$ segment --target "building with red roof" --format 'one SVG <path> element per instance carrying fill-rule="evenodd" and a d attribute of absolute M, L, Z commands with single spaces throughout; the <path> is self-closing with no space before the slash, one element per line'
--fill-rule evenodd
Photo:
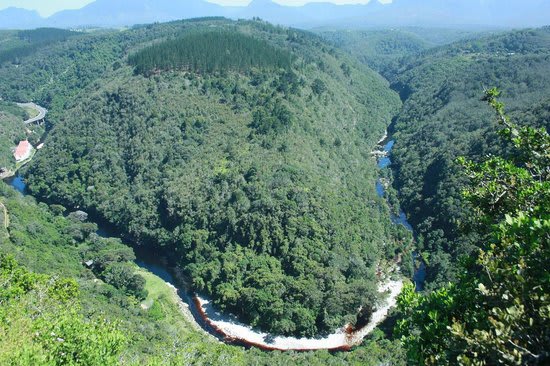
<path fill-rule="evenodd" d="M 15 158 L 17 162 L 23 161 L 29 158 L 31 155 L 33 148 L 31 144 L 26 140 L 22 141 L 21 141 L 15 150 L 14 154 L 14 158 Z"/>

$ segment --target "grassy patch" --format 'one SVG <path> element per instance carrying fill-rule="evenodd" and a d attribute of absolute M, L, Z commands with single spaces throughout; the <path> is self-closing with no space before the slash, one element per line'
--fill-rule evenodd
<path fill-rule="evenodd" d="M 38 116 L 40 112 L 36 109 L 31 107 L 25 107 L 22 109 L 24 109 L 29 119 L 30 119 L 34 118 Z"/>
<path fill-rule="evenodd" d="M 140 268 L 136 272 L 144 277 L 146 281 L 146 288 L 148 292 L 147 300 L 157 300 L 164 297 L 169 298 L 174 296 L 173 291 L 166 283 L 166 282 L 159 277 L 147 271 Z"/>

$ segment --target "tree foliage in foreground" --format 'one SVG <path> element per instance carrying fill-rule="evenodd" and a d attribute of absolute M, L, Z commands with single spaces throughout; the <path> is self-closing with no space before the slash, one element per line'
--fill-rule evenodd
<path fill-rule="evenodd" d="M 406 100 L 391 129 L 396 142 L 392 155 L 392 166 L 402 208 L 406 212 L 418 238 L 418 248 L 426 262 L 427 268 L 426 287 L 428 291 L 458 279 L 458 258 L 472 253 L 479 239 L 476 230 L 461 231 L 459 226 L 471 219 L 470 206 L 462 204 L 462 191 L 468 180 L 456 160 L 460 155 L 474 161 L 480 161 L 489 154 L 498 155 L 508 154 L 512 147 L 510 143 L 501 143 L 498 139 L 496 122 L 491 119 L 491 112 L 479 99 L 480 82 L 497 86 L 505 93 L 503 99 L 512 118 L 530 126 L 550 128 L 550 28 L 516 31 L 458 42 L 447 46 L 432 49 L 406 59 L 388 76 L 393 85 Z"/>
<path fill-rule="evenodd" d="M 500 137 L 513 145 L 515 152 L 510 158 L 492 156 L 482 163 L 474 163 L 463 158 L 459 160 L 471 182 L 464 195 L 473 206 L 483 240 L 476 258 L 464 261 L 461 275 L 457 283 L 446 286 L 426 296 L 417 294 L 410 285 L 399 298 L 399 306 L 403 316 L 396 328 L 408 350 L 409 361 L 416 364 L 449 364 L 480 365 L 505 364 L 511 365 L 548 363 L 550 356 L 550 277 L 547 261 L 550 255 L 550 137 L 545 130 L 518 126 L 512 123 L 504 113 L 503 104 L 496 99 L 501 94 L 496 88 L 486 92 L 485 100 L 494 108 L 502 128 Z"/>
<path fill-rule="evenodd" d="M 85 319 L 80 313 L 77 299 L 79 290 L 76 281 L 32 273 L 17 264 L 12 257 L 0 254 L 0 364 L 9 365 L 118 365 L 118 357 L 125 343 L 125 337 L 118 329 L 116 324 L 105 321 L 99 318 Z"/>

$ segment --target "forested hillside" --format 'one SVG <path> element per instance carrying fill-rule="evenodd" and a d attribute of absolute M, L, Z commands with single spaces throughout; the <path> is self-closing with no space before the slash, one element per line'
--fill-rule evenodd
<path fill-rule="evenodd" d="M 450 280 L 456 279 L 456 267 L 460 256 L 470 253 L 477 245 L 478 238 L 473 226 L 466 230 L 471 213 L 460 197 L 466 180 L 455 161 L 458 156 L 467 156 L 476 160 L 488 154 L 508 151 L 508 147 L 497 141 L 496 129 L 489 110 L 484 108 L 480 96 L 485 88 L 496 86 L 501 89 L 511 117 L 526 125 L 549 128 L 550 82 L 548 71 L 550 67 L 550 28 L 543 28 L 485 35 L 463 34 L 469 39 L 434 48 L 432 42 L 424 42 L 424 51 L 415 36 L 401 31 L 336 32 L 322 34 L 364 62 L 375 67 L 392 83 L 392 88 L 400 94 L 405 105 L 390 128 L 396 143 L 392 155 L 395 183 L 402 206 L 418 234 L 418 245 L 428 266 L 427 289 L 434 289 Z M 356 42 L 365 47 L 353 47 Z"/>
<path fill-rule="evenodd" d="M 550 303 L 547 259 L 550 253 L 550 136 L 546 129 L 521 125 L 506 115 L 505 105 L 498 99 L 502 94 L 496 87 L 485 91 L 483 99 L 493 109 L 498 127 L 497 142 L 510 146 L 511 153 L 487 156 L 477 163 L 461 156 L 457 161 L 467 182 L 462 193 L 462 199 L 470 204 L 473 226 L 460 228 L 465 235 L 474 230 L 478 236 L 476 242 L 477 248 L 470 256 L 462 258 L 458 266 L 460 270 L 456 280 L 426 294 L 415 293 L 413 285 L 405 289 L 399 299 L 400 318 L 395 329 L 407 350 L 408 363 L 423 365 L 546 365 L 549 359 L 550 329 Z"/>
<path fill-rule="evenodd" d="M 149 26 L 121 33 L 90 37 L 91 52 L 80 51 L 76 69 L 85 66 L 97 49 L 108 49 L 112 43 L 129 45 L 124 55 L 110 52 L 101 64 L 110 59 L 112 64 L 90 75 L 90 85 L 77 95 L 70 88 L 82 87 L 81 81 L 67 84 L 66 75 L 53 77 L 66 82 L 66 111 L 51 102 L 56 125 L 49 136 L 48 149 L 38 156 L 27 175 L 31 192 L 46 200 L 83 208 L 117 226 L 139 245 L 168 257 L 188 275 L 195 289 L 212 297 L 219 309 L 235 312 L 249 323 L 278 334 L 314 335 L 335 329 L 356 318 L 359 306 L 373 307 L 378 301 L 376 269 L 404 250 L 408 242 L 405 230 L 390 223 L 388 208 L 375 192 L 376 163 L 369 153 L 400 106 L 399 100 L 380 76 L 339 53 L 316 36 L 298 30 L 277 28 L 261 22 L 234 22 L 214 19 Z M 222 37 L 214 40 L 230 50 L 235 40 L 262 55 L 265 50 L 287 49 L 293 62 L 289 67 L 272 59 L 270 68 L 216 68 L 209 70 L 167 70 L 143 75 L 132 65 L 126 65 L 125 55 L 146 55 L 150 39 L 184 39 L 188 37 Z M 47 52 L 65 62 L 58 52 L 71 53 L 71 40 Z M 173 40 L 152 49 L 169 52 Z M 188 48 L 200 58 L 201 48 Z M 222 32 L 211 32 L 213 26 Z"/>
<path fill-rule="evenodd" d="M 23 57 L 28 57 L 38 50 L 58 42 L 62 42 L 73 36 L 77 35 L 80 33 L 54 28 L 40 28 L 35 30 L 15 31 L 0 31 L 0 38 L 1 42 L 0 51 L 0 63 L 8 62 L 19 63 Z"/>
<path fill-rule="evenodd" d="M 383 74 L 393 71 L 397 66 L 400 60 L 407 56 L 415 54 L 434 46 L 432 43 L 409 31 L 396 29 L 394 30 L 343 31 L 329 31 L 321 32 L 320 35 L 338 47 L 346 51 L 363 63 Z"/>
<path fill-rule="evenodd" d="M 26 137 L 25 129 L 23 123 L 27 116 L 24 110 L 11 103 L 0 101 L 0 168 L 13 168 L 15 165 L 12 148 L 18 144 L 18 142 Z"/>
<path fill-rule="evenodd" d="M 400 27 L 402 28 L 362 30 L 319 30 L 318 34 L 331 43 L 347 52 L 363 63 L 377 71 L 385 77 L 391 80 L 395 77 L 400 64 L 407 58 L 432 48 L 442 46 L 466 39 L 476 39 L 483 35 L 498 32 L 480 28 L 463 29 L 457 28 L 433 28 L 411 27 Z"/>
<path fill-rule="evenodd" d="M 79 293 L 75 280 L 47 276 L 33 273 L 20 266 L 10 257 L 0 254 L 0 279 L 2 283 L 0 318 L 0 335 L 2 335 L 2 343 L 0 349 L 0 360 L 3 364 L 38 365 L 84 362 L 90 364 L 116 365 L 117 355 L 124 344 L 124 338 L 121 332 L 114 328 L 113 324 L 97 318 L 88 322 L 77 311 L 79 304 L 75 299 Z M 87 342 L 88 339 L 94 339 L 96 342 Z"/>
<path fill-rule="evenodd" d="M 46 145 L 22 171 L 32 199 L 0 183 L 0 363 L 39 364 L 281 364 L 400 364 L 545 363 L 548 351 L 548 278 L 545 264 L 548 254 L 548 132 L 550 118 L 550 28 L 514 31 L 482 36 L 455 30 L 430 34 L 423 29 L 311 33 L 257 21 L 232 21 L 221 18 L 207 18 L 84 33 L 50 29 L 0 32 L 0 163 L 11 164 L 11 148 L 28 133 L 22 122 L 27 113 L 11 102 L 34 101 L 49 109 Z M 212 300 L 215 308 L 274 336 L 316 337 L 326 335 L 346 324 L 365 323 L 385 295 L 377 289 L 398 265 L 405 273 L 413 256 L 427 265 L 427 282 L 423 293 L 405 285 L 398 309 L 383 328 L 350 352 L 266 353 L 223 344 L 196 327 L 172 288 L 156 276 L 137 266 L 134 251 L 119 239 L 99 237 L 96 221 L 114 229 L 143 256 L 181 273 L 190 289 Z M 379 170 L 373 151 L 387 127 L 396 144 L 391 154 L 392 169 Z M 416 238 L 394 219 L 401 204 L 414 228 Z M 394 184 L 377 193 L 377 182 Z M 508 118 L 499 97 L 507 104 Z M 100 344 L 82 339 L 102 339 Z"/>
<path fill-rule="evenodd" d="M 291 63 L 291 54 L 261 41 L 241 33 L 222 31 L 201 31 L 187 34 L 180 38 L 153 45 L 132 55 L 129 59 L 129 63 L 135 67 L 136 72 L 148 75 L 157 71 L 175 70 L 188 71 L 199 73 L 207 73 L 229 71 L 245 72 L 253 68 L 264 70 L 290 69 Z"/>
<path fill-rule="evenodd" d="M 208 365 L 229 363 L 233 365 L 321 365 L 326 364 L 343 365 L 354 363 L 365 365 L 377 365 L 385 359 L 403 365 L 403 353 L 398 343 L 380 339 L 370 340 L 353 352 L 331 354 L 325 351 L 302 353 L 265 352 L 222 344 L 192 324 L 182 313 L 173 290 L 161 279 L 135 265 L 132 261 L 135 257 L 132 249 L 115 238 L 103 238 L 96 234 L 98 227 L 76 211 L 70 211 L 58 205 L 39 203 L 32 197 L 24 197 L 3 182 L 0 186 L 0 322 L 0 363 L 32 366 L 73 364 L 78 365 L 162 365 L 184 364 Z M 8 213 L 9 225 L 5 231 L 3 206 Z M 94 260 L 92 267 L 88 268 L 83 263 Z M 129 282 L 138 286 L 129 288 Z"/>
<path fill-rule="evenodd" d="M 407 48 L 390 50 L 389 55 L 397 61 L 381 70 L 404 101 L 403 109 L 392 124 L 390 132 L 396 141 L 392 156 L 395 183 L 401 203 L 418 235 L 417 246 L 427 267 L 427 281 L 425 294 L 416 293 L 413 285 L 406 288 L 399 300 L 400 313 L 395 335 L 401 338 L 407 350 L 407 363 L 425 365 L 482 364 L 545 364 L 548 360 L 548 272 L 547 268 L 549 211 L 548 188 L 550 107 L 550 28 L 511 32 L 459 42 L 406 56 Z M 380 54 L 369 53 L 367 48 L 363 61 L 372 63 L 379 60 Z M 489 103 L 497 113 L 497 118 L 483 105 Z M 511 115 L 506 117 L 499 95 Z M 503 92 L 487 88 L 496 84 Z"/>
<path fill-rule="evenodd" d="M 428 273 L 428 279 L 434 286 L 456 278 L 453 269 L 459 256 L 470 252 L 476 241 L 475 230 L 469 230 L 469 234 L 465 235 L 457 229 L 468 224 L 469 209 L 461 204 L 460 195 L 464 181 L 455 160 L 459 156 L 464 155 L 476 160 L 488 154 L 503 152 L 508 148 L 497 141 L 495 133 L 496 129 L 488 111 L 479 97 L 484 87 L 497 86 L 502 90 L 503 100 L 509 108 L 511 117 L 518 121 L 537 127 L 549 127 L 550 76 L 547 72 L 550 68 L 550 28 L 545 29 L 518 31 L 472 41 L 460 42 L 446 47 L 434 49 L 403 63 L 397 73 L 393 84 L 406 99 L 403 109 L 392 128 L 397 142 L 394 152 L 396 184 L 399 190 L 402 204 L 420 234 L 419 246 L 425 253 L 431 269 Z"/>

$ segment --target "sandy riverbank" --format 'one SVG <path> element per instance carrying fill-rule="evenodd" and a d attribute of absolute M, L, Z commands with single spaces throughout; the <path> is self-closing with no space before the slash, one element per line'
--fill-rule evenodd
<path fill-rule="evenodd" d="M 390 309 L 396 305 L 398 296 L 403 286 L 403 280 L 387 281 L 379 287 L 379 293 L 389 292 L 388 296 L 383 303 L 372 315 L 369 323 L 359 330 L 348 332 L 349 326 L 344 327 L 329 335 L 322 338 L 300 338 L 275 336 L 255 330 L 251 327 L 240 322 L 233 316 L 217 312 L 210 300 L 197 296 L 195 298 L 210 325 L 227 338 L 234 342 L 256 346 L 264 349 L 285 351 L 296 350 L 344 350 L 360 344 L 366 336 L 376 328 L 386 317 Z"/>

